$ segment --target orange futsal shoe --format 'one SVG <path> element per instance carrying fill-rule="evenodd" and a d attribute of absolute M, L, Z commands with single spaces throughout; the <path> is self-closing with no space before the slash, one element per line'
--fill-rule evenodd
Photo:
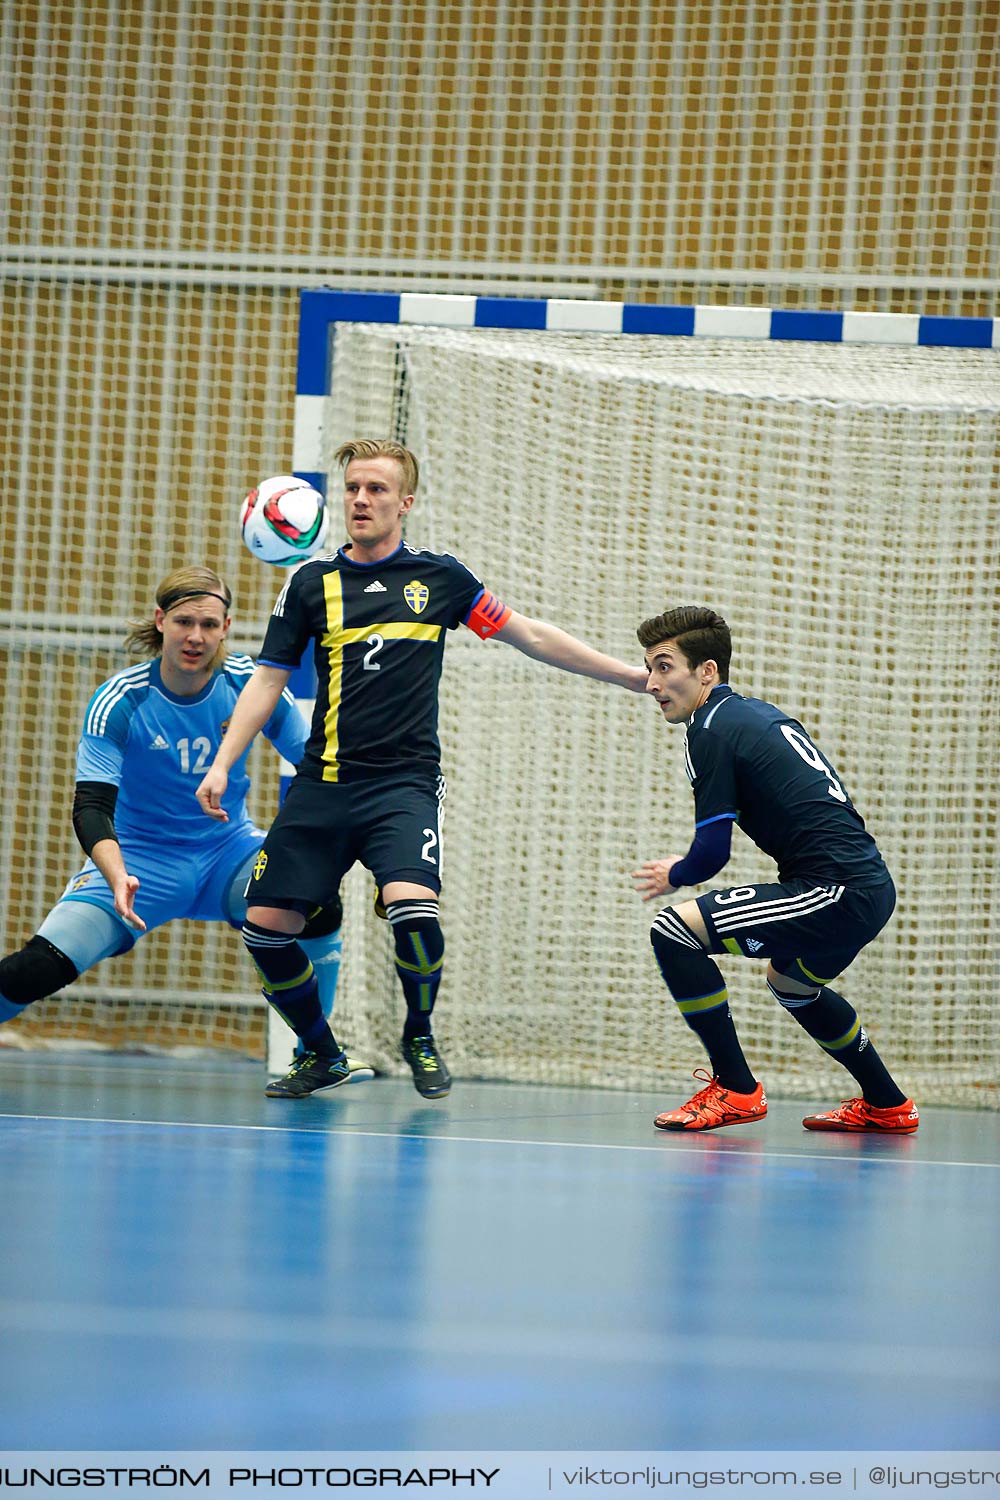
<path fill-rule="evenodd" d="M 900 1133 L 912 1133 L 918 1128 L 919 1120 L 918 1112 L 911 1099 L 905 1100 L 901 1105 L 888 1108 L 879 1108 L 871 1105 L 862 1098 L 854 1098 L 842 1102 L 838 1108 L 803 1119 L 804 1128 L 819 1131 L 852 1132 L 866 1131 Z"/>
<path fill-rule="evenodd" d="M 708 1084 L 677 1110 L 661 1114 L 654 1119 L 656 1129 L 672 1131 L 699 1131 L 762 1119 L 767 1114 L 767 1103 L 762 1084 L 758 1082 L 754 1091 L 749 1094 L 740 1094 L 722 1087 L 717 1078 L 711 1078 L 705 1070 L 697 1069 L 692 1076 L 707 1079 Z"/>

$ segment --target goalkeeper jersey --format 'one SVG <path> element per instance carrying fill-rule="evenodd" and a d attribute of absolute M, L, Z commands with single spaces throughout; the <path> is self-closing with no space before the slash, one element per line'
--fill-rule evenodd
<path fill-rule="evenodd" d="M 250 656 L 230 655 L 201 692 L 191 697 L 174 695 L 161 681 L 159 657 L 121 671 L 101 686 L 89 701 L 77 755 L 76 780 L 109 784 L 119 788 L 113 821 L 120 841 L 136 844 L 169 842 L 194 849 L 217 842 L 219 824 L 202 813 L 194 793 L 218 751 L 238 696 L 255 667 Z M 306 724 L 287 689 L 263 731 L 288 762 L 298 763 L 307 737 Z M 246 766 L 250 746 L 232 767 L 222 805 L 230 816 L 229 830 L 251 822 L 245 803 L 250 781 Z"/>

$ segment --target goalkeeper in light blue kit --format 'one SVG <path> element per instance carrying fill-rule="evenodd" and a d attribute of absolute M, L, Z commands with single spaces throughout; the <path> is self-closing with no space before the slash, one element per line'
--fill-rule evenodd
<path fill-rule="evenodd" d="M 265 834 L 252 823 L 245 804 L 250 782 L 243 753 L 226 790 L 227 824 L 206 820 L 193 793 L 219 748 L 237 698 L 255 668 L 251 657 L 227 654 L 231 593 L 223 579 L 209 568 L 190 566 L 173 571 L 157 588 L 155 615 L 133 626 L 126 645 L 150 658 L 117 673 L 95 692 L 87 708 L 78 753 L 72 824 L 88 859 L 26 946 L 0 960 L 0 1023 L 16 1018 L 32 1003 L 55 993 L 101 960 L 130 951 L 142 934 L 174 919 L 226 922 L 239 931 L 247 909 L 243 893 Z M 332 1009 L 340 957 L 341 903 L 337 900 L 311 916 L 302 945 L 315 972 L 325 1013 Z M 297 765 L 310 731 L 287 690 L 262 731 L 286 760 Z M 373 1071 L 352 1062 L 352 1081 Z"/>

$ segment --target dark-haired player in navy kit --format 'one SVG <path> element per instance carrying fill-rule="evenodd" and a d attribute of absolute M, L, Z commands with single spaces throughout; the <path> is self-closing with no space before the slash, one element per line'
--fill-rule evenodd
<path fill-rule="evenodd" d="M 229 768 L 267 717 L 309 642 L 313 641 L 318 687 L 311 734 L 294 781 L 259 856 L 249 886 L 244 940 L 270 996 L 307 1048 L 287 1076 L 266 1089 L 272 1097 L 298 1098 L 346 1082 L 350 1067 L 325 1021 L 298 937 L 308 914 L 327 903 L 350 867 L 359 859 L 373 874 L 394 936 L 396 967 L 408 1007 L 401 1046 L 419 1092 L 430 1099 L 448 1094 L 451 1079 L 432 1035 L 431 1015 L 440 981 L 444 942 L 438 919 L 441 858 L 441 808 L 444 794 L 437 729 L 439 684 L 446 632 L 463 623 L 482 639 L 493 636 L 550 665 L 643 693 L 647 673 L 588 647 L 552 625 L 519 615 L 495 598 L 476 575 L 453 556 L 409 547 L 402 539 L 403 519 L 414 503 L 419 470 L 413 453 L 393 440 L 363 440 L 342 444 L 334 460 L 344 466 L 344 514 L 350 545 L 305 563 L 291 576 L 276 602 L 255 672 L 236 705 L 223 745 L 196 793 L 206 814 L 220 819 Z"/>
<path fill-rule="evenodd" d="M 652 925 L 651 940 L 664 979 L 687 1024 L 697 1034 L 708 1055 L 712 1073 L 695 1072 L 707 1082 L 684 1106 L 656 1117 L 658 1129 L 701 1130 L 762 1119 L 767 1101 L 743 1054 L 730 1011 L 724 978 L 710 953 L 770 959 L 766 980 L 773 995 L 815 1041 L 855 1077 L 862 1095 L 803 1121 L 810 1130 L 912 1132 L 918 1127 L 918 1111 L 889 1075 L 852 1006 L 828 985 L 887 924 L 895 905 L 895 887 L 878 849 L 837 774 L 798 722 L 765 701 L 738 696 L 728 684 L 732 640 L 727 622 L 710 609 L 686 605 L 645 621 L 637 631 L 649 671 L 648 688 L 669 723 L 686 723 L 686 764 L 695 799 L 695 837 L 686 855 L 647 862 L 632 876 L 645 901 L 713 878 L 728 861 L 734 822 L 778 865 L 778 882 L 720 890 L 660 910 Z"/>

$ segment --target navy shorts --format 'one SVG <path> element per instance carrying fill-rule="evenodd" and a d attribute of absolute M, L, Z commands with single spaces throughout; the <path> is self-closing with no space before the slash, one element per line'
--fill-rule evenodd
<path fill-rule="evenodd" d="M 336 895 L 344 875 L 358 860 L 370 870 L 380 890 L 390 881 L 402 880 L 441 890 L 444 777 L 432 774 L 428 777 L 379 777 L 343 783 L 327 783 L 296 776 L 256 859 L 246 892 L 249 905 L 326 906 Z"/>
<path fill-rule="evenodd" d="M 850 887 L 801 879 L 784 882 L 717 890 L 696 899 L 706 925 L 712 954 L 728 952 L 751 958 L 769 958 L 781 972 L 789 972 L 788 965 L 797 962 L 807 978 L 823 984 L 839 975 L 886 925 L 895 907 L 896 894 L 891 878 L 874 886 Z"/>

